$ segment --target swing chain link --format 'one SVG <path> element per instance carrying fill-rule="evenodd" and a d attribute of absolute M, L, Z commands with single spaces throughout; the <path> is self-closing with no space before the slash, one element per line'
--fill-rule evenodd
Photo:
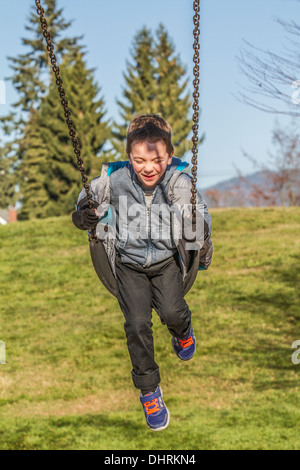
<path fill-rule="evenodd" d="M 48 31 L 48 25 L 44 15 L 44 10 L 41 4 L 40 0 L 34 0 L 37 8 L 37 13 L 40 18 L 41 27 L 43 31 L 43 35 L 46 41 L 50 60 L 54 74 L 56 79 L 56 83 L 61 100 L 61 103 L 64 109 L 64 114 L 73 146 L 73 149 L 77 159 L 78 168 L 81 174 L 81 177 L 90 208 L 94 208 L 94 205 L 88 182 L 88 178 L 85 171 L 84 163 L 81 157 L 81 151 L 79 142 L 73 122 L 70 118 L 71 114 L 72 114 L 68 106 L 68 100 L 66 99 L 64 87 L 62 86 L 63 82 L 60 76 L 60 70 L 57 64 L 56 56 L 54 53 L 54 46 L 51 40 L 50 34 Z M 93 239 L 97 239 L 95 232 L 95 228 L 92 228 L 89 237 L 89 242 Z"/>
<path fill-rule="evenodd" d="M 200 31 L 199 27 L 200 23 L 200 0 L 194 0 L 193 4 L 194 14 L 193 21 L 195 27 L 193 31 L 194 41 L 193 47 L 194 51 L 194 55 L 193 60 L 194 64 L 193 73 L 194 77 L 193 84 L 194 88 L 193 97 L 193 126 L 192 128 L 193 132 L 192 143 L 193 141 L 192 154 L 192 176 L 192 190 L 191 188 L 192 195 L 191 199 L 192 209 L 192 213 L 195 214 L 196 212 L 196 201 L 197 189 L 196 185 L 197 181 L 197 165 L 198 143 L 199 117 L 199 86 L 200 82 L 199 78 L 200 72 L 200 48 L 199 39 Z"/>

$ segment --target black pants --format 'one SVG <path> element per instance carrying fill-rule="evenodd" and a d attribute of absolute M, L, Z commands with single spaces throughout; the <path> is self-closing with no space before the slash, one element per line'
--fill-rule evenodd
<path fill-rule="evenodd" d="M 152 307 L 156 310 L 163 324 L 166 324 L 171 334 L 179 338 L 186 336 L 189 332 L 191 324 L 191 313 L 184 299 L 184 287 L 177 254 L 162 262 L 145 268 L 134 265 L 122 263 L 119 255 L 117 255 L 116 262 L 117 290 L 119 303 L 125 318 L 124 326 L 127 339 L 127 343 L 133 369 L 132 377 L 135 387 L 144 390 L 155 388 L 160 382 L 159 368 L 154 359 L 154 349 L 152 329 Z"/>

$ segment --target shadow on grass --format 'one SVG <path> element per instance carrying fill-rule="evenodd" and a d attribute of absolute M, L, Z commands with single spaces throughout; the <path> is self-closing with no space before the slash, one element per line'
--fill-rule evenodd
<path fill-rule="evenodd" d="M 291 257 L 293 261 L 289 260 L 289 263 L 285 266 L 275 266 L 268 271 L 268 290 L 263 290 L 258 282 L 258 292 L 241 294 L 237 291 L 233 292 L 233 302 L 240 304 L 252 315 L 263 317 L 266 324 L 265 330 L 258 331 L 258 336 L 253 338 L 253 347 L 250 352 L 251 356 L 250 360 L 260 368 L 273 369 L 280 371 L 295 371 L 295 366 L 292 362 L 291 358 L 293 351 L 291 347 L 293 341 L 300 338 L 300 330 L 298 323 L 300 316 L 300 296 L 299 283 L 300 271 L 299 267 L 300 255 L 296 254 Z M 276 381 L 269 380 L 268 384 L 258 385 L 258 388 L 289 388 L 299 386 L 295 381 L 284 379 Z"/>
<path fill-rule="evenodd" d="M 293 388 L 297 388 L 298 390 L 298 385 L 295 380 L 277 380 L 269 381 L 269 380 L 265 382 L 255 383 L 253 384 L 253 388 L 257 391 L 266 391 L 271 389 L 276 390 L 290 390 Z"/>
<path fill-rule="evenodd" d="M 252 313 L 264 313 L 264 307 L 270 307 L 268 311 L 270 312 L 274 310 L 275 315 L 283 315 L 286 323 L 287 329 L 294 325 L 295 321 L 300 318 L 300 291 L 299 287 L 300 275 L 300 255 L 292 255 L 293 261 L 287 265 L 277 266 L 272 269 L 268 270 L 267 276 L 267 281 L 269 281 L 269 291 L 261 291 L 254 294 L 248 293 L 250 294 L 241 295 L 237 292 L 233 293 L 235 300 L 242 303 L 247 302 L 247 308 Z M 275 283 L 280 285 L 282 287 L 272 287 Z M 258 282 L 258 288 L 260 287 Z"/>
<path fill-rule="evenodd" d="M 134 442 L 144 429 L 143 425 L 133 421 L 130 417 L 124 416 L 90 415 L 74 416 L 42 418 L 16 419 L 7 421 L 0 432 L 0 449 L 5 450 L 51 450 L 55 449 L 59 450 L 86 449 L 92 448 L 96 450 L 107 449 L 121 449 L 124 442 L 128 443 L 129 440 Z"/>
<path fill-rule="evenodd" d="M 202 427 L 190 428 L 187 436 L 180 427 L 175 416 L 173 416 L 173 421 L 167 429 L 159 433 L 149 430 L 142 415 L 133 413 L 102 415 L 89 415 L 43 418 L 11 419 L 6 421 L 0 432 L 0 450 L 146 450 L 209 449 L 213 447 L 213 440 Z"/>

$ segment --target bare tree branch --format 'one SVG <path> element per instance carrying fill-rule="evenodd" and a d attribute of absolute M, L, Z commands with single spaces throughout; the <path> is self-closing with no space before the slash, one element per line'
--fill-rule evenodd
<path fill-rule="evenodd" d="M 240 85 L 241 90 L 234 96 L 240 101 L 262 111 L 275 114 L 288 115 L 294 117 L 300 117 L 300 26 L 293 21 L 289 22 L 277 18 L 277 22 L 288 35 L 289 48 L 286 45 L 284 55 L 280 55 L 274 52 L 262 49 L 253 45 L 246 41 L 241 49 L 237 61 L 240 71 L 246 78 L 248 82 L 247 86 Z"/>

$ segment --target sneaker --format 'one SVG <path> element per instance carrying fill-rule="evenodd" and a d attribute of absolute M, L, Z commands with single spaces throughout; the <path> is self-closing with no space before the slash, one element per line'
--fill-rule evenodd
<path fill-rule="evenodd" d="M 172 344 L 174 351 L 179 358 L 184 361 L 186 361 L 190 360 L 193 356 L 195 352 L 196 348 L 196 339 L 193 333 L 193 330 L 192 325 L 190 330 L 189 335 L 182 339 L 176 338 L 177 337 L 172 337 Z"/>
<path fill-rule="evenodd" d="M 158 386 L 155 392 L 144 395 L 146 396 L 140 395 L 140 400 L 143 406 L 147 424 L 150 429 L 155 431 L 159 431 L 164 429 L 168 426 L 169 422 L 170 415 L 168 410 L 166 407 L 162 398 L 162 392 L 160 386 Z"/>

